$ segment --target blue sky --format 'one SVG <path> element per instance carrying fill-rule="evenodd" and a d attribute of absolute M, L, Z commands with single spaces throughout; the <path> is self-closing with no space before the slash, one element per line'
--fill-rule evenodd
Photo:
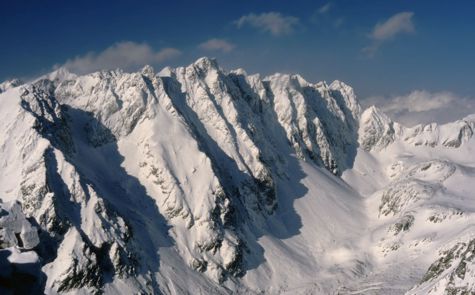
<path fill-rule="evenodd" d="M 187 65 L 201 56 L 217 57 L 220 65 L 226 69 L 242 67 L 249 73 L 269 74 L 275 72 L 300 73 L 309 81 L 340 79 L 353 86 L 361 97 L 389 97 L 410 92 L 417 89 L 437 93 L 444 91 L 462 97 L 475 97 L 474 71 L 475 67 L 475 1 L 348 0 L 322 1 L 276 1 L 264 0 L 242 1 L 67 1 L 3 1 L 0 10 L 0 80 L 15 77 L 31 77 L 51 70 L 54 66 L 66 64 L 74 69 L 86 72 L 97 66 L 108 67 L 124 67 L 131 70 L 140 67 L 142 63 L 151 63 L 157 70 L 166 65 Z"/>

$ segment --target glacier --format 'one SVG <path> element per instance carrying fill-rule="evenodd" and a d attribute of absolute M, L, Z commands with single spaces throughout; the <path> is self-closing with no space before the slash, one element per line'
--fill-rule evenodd
<path fill-rule="evenodd" d="M 299 75 L 279 74 L 263 77 L 258 74 L 249 75 L 242 69 L 224 71 L 215 59 L 201 58 L 186 67 L 165 68 L 158 72 L 149 66 L 132 73 L 116 70 L 77 75 L 62 68 L 31 81 L 12 80 L 0 84 L 0 208 L 0 256 L 2 265 L 25 270 L 32 282 L 30 289 L 47 294 L 470 294 L 475 292 L 475 198 L 473 194 L 475 171 L 474 140 L 475 114 L 449 124 L 431 124 L 408 127 L 393 121 L 375 106 L 363 110 L 352 87 L 340 81 L 311 83 Z M 0 273 L 0 290 L 12 291 L 12 273 Z"/>

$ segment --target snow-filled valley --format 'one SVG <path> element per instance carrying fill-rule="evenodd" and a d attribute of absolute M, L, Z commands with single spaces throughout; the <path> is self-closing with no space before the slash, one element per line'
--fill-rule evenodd
<path fill-rule="evenodd" d="M 138 72 L 105 71 L 79 76 L 60 69 L 30 82 L 8 81 L 0 84 L 0 260 L 0 291 L 6 294 L 30 290 L 52 294 L 475 294 L 475 289 L 475 115 L 444 125 L 431 124 L 407 127 L 393 121 L 376 107 L 362 109 L 352 88 L 341 81 L 310 83 L 298 75 L 276 74 L 267 77 L 249 75 L 242 69 L 229 72 L 222 70 L 214 59 L 202 58 L 187 67 L 166 68 L 157 73 L 148 65 Z M 12 283 L 24 280 L 28 285 Z"/>

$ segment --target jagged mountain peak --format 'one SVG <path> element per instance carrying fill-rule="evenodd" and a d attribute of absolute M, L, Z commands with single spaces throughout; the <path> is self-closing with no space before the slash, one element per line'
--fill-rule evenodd
<path fill-rule="evenodd" d="M 192 65 L 202 69 L 219 69 L 219 67 L 218 62 L 216 58 L 204 57 L 200 57 L 202 58 L 198 58 L 194 63 L 193 61 Z"/>
<path fill-rule="evenodd" d="M 339 80 L 335 80 L 330 84 L 329 88 L 333 91 L 339 92 L 340 94 L 344 99 L 346 104 L 353 115 L 354 118 L 357 119 L 360 117 L 362 110 L 361 106 L 358 100 L 354 90 L 352 87 Z"/>
<path fill-rule="evenodd" d="M 362 120 L 367 121 L 372 120 L 376 121 L 380 121 L 383 124 L 390 124 L 392 121 L 383 111 L 374 105 L 370 106 L 364 110 L 361 116 Z"/>
<path fill-rule="evenodd" d="M 442 279 L 438 264 L 430 265 L 438 248 L 460 232 L 449 233 L 450 225 L 472 223 L 474 210 L 466 189 L 461 184 L 474 176 L 471 150 L 474 120 L 468 118 L 450 124 L 404 127 L 393 121 L 375 106 L 362 112 L 354 90 L 342 81 L 310 83 L 299 75 L 276 74 L 263 78 L 258 74 L 249 75 L 243 70 L 223 71 L 214 59 L 202 58 L 187 66 L 175 68 L 167 67 L 156 73 L 150 65 L 132 74 L 119 70 L 80 75 L 58 72 L 0 94 L 0 113 L 5 123 L 0 132 L 0 195 L 8 202 L 14 202 L 24 228 L 7 229 L 9 247 L 17 247 L 21 239 L 28 244 L 40 242 L 28 255 L 35 253 L 46 293 L 146 293 L 185 294 L 190 292 L 219 294 L 240 293 L 252 294 L 293 292 L 329 294 L 373 290 L 378 293 L 392 293 L 391 266 L 411 258 L 421 266 L 394 283 L 406 291 L 416 285 L 416 291 Z M 464 261 L 470 261 L 471 243 L 460 243 Z M 417 285 L 427 269 L 429 280 Z M 431 234 L 438 231 L 444 234 L 444 238 Z M 426 254 L 420 245 L 430 245 Z M 444 267 L 455 273 L 455 266 Z M 282 272 L 282 264 L 290 271 Z"/>
<path fill-rule="evenodd" d="M 196 75 L 201 76 L 207 76 L 213 73 L 216 74 L 222 74 L 223 72 L 219 65 L 217 60 L 214 58 L 205 57 L 201 57 L 194 62 L 187 66 L 181 67 L 175 68 L 177 69 L 172 69 L 172 72 L 186 72 L 192 75 Z"/>
<path fill-rule="evenodd" d="M 316 161 L 319 165 L 323 165 L 335 173 L 339 173 L 351 163 L 351 153 L 346 152 L 352 144 L 346 139 L 355 137 L 360 107 L 351 88 L 341 83 L 334 90 L 324 82 L 311 84 L 298 74 L 277 74 L 261 79 L 259 75 L 247 76 L 244 71 L 227 73 L 220 69 L 216 59 L 202 57 L 187 67 L 165 68 L 157 76 L 151 67 L 145 66 L 139 73 L 125 73 L 121 70 L 94 73 L 82 76 L 72 76 L 63 71 L 55 71 L 50 77 L 57 80 L 57 76 L 67 77 L 69 82 L 59 84 L 55 92 L 59 100 L 93 112 L 101 122 L 111 130 L 116 137 L 129 134 L 140 121 L 154 117 L 156 113 L 156 105 L 160 103 L 160 97 L 165 96 L 170 103 L 169 107 L 178 103 L 177 98 L 170 89 L 180 87 L 180 91 L 198 96 L 210 96 L 212 104 L 221 104 L 229 97 L 233 105 L 230 111 L 240 113 L 247 108 L 261 112 L 274 106 L 279 126 L 283 125 L 288 138 L 300 158 Z M 239 105 L 235 100 L 243 97 L 248 106 Z M 222 117 L 223 110 L 218 106 L 216 115 Z M 295 113 L 293 119 L 288 120 L 290 113 Z M 144 81 L 142 75 L 152 80 Z M 289 96 L 284 94 L 289 91 L 293 94 Z M 341 136 L 345 133 L 352 134 L 351 136 Z M 312 122 L 313 127 L 304 122 Z"/>
<path fill-rule="evenodd" d="M 238 75 L 241 76 L 248 76 L 248 74 L 245 69 L 241 68 L 237 68 L 239 69 L 235 69 L 230 72 L 232 74 Z"/>
<path fill-rule="evenodd" d="M 40 77 L 36 80 L 47 79 L 52 81 L 61 82 L 67 80 L 73 80 L 75 79 L 79 76 L 69 71 L 66 67 L 62 66 L 53 71 Z"/>
<path fill-rule="evenodd" d="M 359 142 L 362 147 L 366 150 L 377 149 L 382 149 L 394 141 L 396 134 L 395 125 L 393 121 L 385 114 L 379 109 L 375 106 L 369 106 L 361 115 L 359 133 Z"/>
<path fill-rule="evenodd" d="M 158 76 L 167 77 L 171 77 L 173 73 L 174 69 L 172 67 L 166 66 L 168 67 L 165 67 L 161 70 L 158 72 Z"/>
<path fill-rule="evenodd" d="M 302 76 L 298 74 L 279 73 L 275 73 L 267 76 L 262 80 L 267 81 L 280 85 L 283 87 L 290 85 L 294 86 L 292 87 L 300 88 L 312 85 L 312 84 L 306 81 Z"/>
<path fill-rule="evenodd" d="M 156 74 L 155 71 L 153 67 L 149 65 L 145 65 L 140 71 L 142 75 L 146 76 L 150 78 L 151 78 L 157 75 Z"/>
<path fill-rule="evenodd" d="M 361 146 L 367 150 L 375 149 L 379 150 L 383 149 L 393 142 L 397 141 L 414 146 L 426 146 L 434 148 L 440 146 L 455 148 L 459 147 L 473 136 L 474 132 L 475 122 L 470 119 L 474 117 L 469 115 L 466 119 L 440 125 L 436 123 L 425 124 L 421 124 L 411 127 L 406 127 L 398 123 L 393 121 L 383 112 L 375 106 L 371 106 L 363 112 L 360 119 L 359 140 Z"/>
<path fill-rule="evenodd" d="M 18 79 L 10 79 L 12 80 L 7 80 L 3 82 L 0 83 L 0 93 L 4 92 L 12 88 L 14 88 L 20 86 L 24 83 L 22 80 Z"/>

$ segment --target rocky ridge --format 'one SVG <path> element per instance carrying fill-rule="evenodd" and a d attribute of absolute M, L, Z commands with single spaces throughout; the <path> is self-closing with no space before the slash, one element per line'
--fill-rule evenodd
<path fill-rule="evenodd" d="M 303 196 L 310 189 L 301 185 L 299 163 L 306 162 L 322 177 L 349 195 L 358 195 L 339 179 L 358 165 L 358 155 L 375 156 L 397 146 L 437 149 L 466 149 L 473 135 L 475 121 L 471 118 L 440 126 L 433 124 L 408 128 L 394 122 L 375 107 L 362 111 L 352 88 L 340 81 L 309 83 L 298 75 L 276 74 L 263 78 L 240 69 L 226 73 L 213 59 L 201 58 L 189 66 L 164 69 L 157 74 L 149 65 L 138 72 L 105 71 L 79 76 L 62 69 L 23 85 L 12 83 L 2 84 L 0 101 L 4 127 L 0 132 L 1 163 L 0 192 L 7 202 L 19 202 L 17 206 L 32 223 L 19 232 L 27 248 L 34 248 L 43 266 L 42 270 L 47 278 L 44 287 L 47 293 L 83 292 L 88 293 L 186 293 L 190 283 L 203 292 L 230 293 L 237 290 L 258 293 L 266 290 L 252 283 L 252 274 L 268 257 L 260 241 L 268 237 L 284 240 L 298 235 L 282 225 L 293 217 L 289 207 L 289 186 Z M 384 182 L 368 200 L 378 205 L 376 218 L 387 225 L 378 244 L 378 253 L 391 253 L 420 240 L 411 236 L 412 229 L 459 216 L 459 208 L 433 201 L 449 190 L 444 183 L 471 174 L 450 160 L 428 159 L 409 165 L 405 159 L 393 159 Z M 442 282 L 449 270 L 455 269 L 460 280 L 462 266 L 453 266 L 442 256 L 417 288 L 426 288 L 427 282 Z M 351 270 L 342 270 L 345 278 L 363 276 L 371 261 L 359 259 Z M 466 264 L 471 258 L 469 240 L 460 243 L 452 256 Z M 331 201 L 346 210 L 337 193 Z M 330 236 L 321 238 L 322 245 L 336 239 Z M 433 243 L 432 249 L 442 249 L 445 243 Z M 444 286 L 466 286 L 458 281 Z M 471 277 L 467 267 L 462 279 Z M 19 244 L 11 237 L 9 247 Z M 318 190 L 311 190 L 311 195 L 318 195 Z"/>

